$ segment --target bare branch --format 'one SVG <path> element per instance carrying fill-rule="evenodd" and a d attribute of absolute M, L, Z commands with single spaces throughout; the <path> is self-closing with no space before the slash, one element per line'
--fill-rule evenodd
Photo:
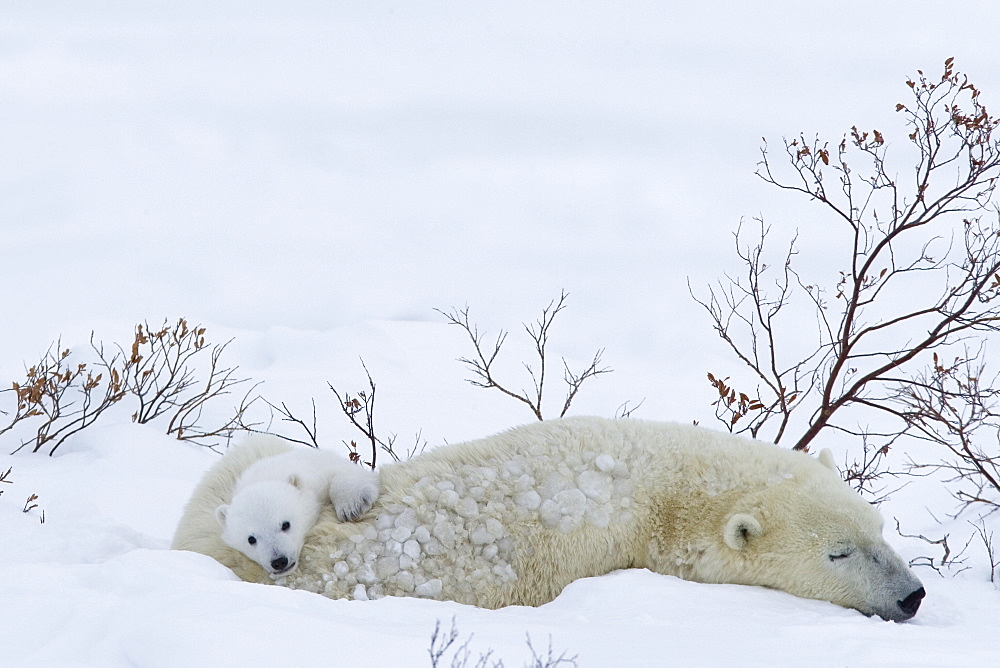
<path fill-rule="evenodd" d="M 699 299 L 688 286 L 693 298 L 709 313 L 717 333 L 759 383 L 753 390 L 740 391 L 728 385 L 729 377 L 720 379 L 709 372 L 709 382 L 719 391 L 720 397 L 714 404 L 717 418 L 731 431 L 748 433 L 754 437 L 769 423 L 777 421 L 772 441 L 780 442 L 794 412 L 814 387 L 814 364 L 821 363 L 830 346 L 830 328 L 826 318 L 822 290 L 806 285 L 804 291 L 816 313 L 817 331 L 815 348 L 793 363 L 782 366 L 780 362 L 778 335 L 784 311 L 790 304 L 795 285 L 802 286 L 801 279 L 791 266 L 796 253 L 795 240 L 791 241 L 775 276 L 775 268 L 765 261 L 765 242 L 770 229 L 759 219 L 759 233 L 754 243 L 744 245 L 742 222 L 734 234 L 737 254 L 745 265 L 746 274 L 743 280 L 727 277 L 728 285 L 720 283 L 718 289 L 710 287 L 708 300 Z"/>
<path fill-rule="evenodd" d="M 392 448 L 392 441 L 382 441 L 376 435 L 374 427 L 374 415 L 376 395 L 376 386 L 363 360 L 360 360 L 364 369 L 368 380 L 369 389 L 358 392 L 356 398 L 346 394 L 342 397 L 338 390 L 328 381 L 328 386 L 337 398 L 343 412 L 352 424 L 365 435 L 371 445 L 371 460 L 365 463 L 373 469 L 376 467 L 377 453 L 380 446 L 394 457 L 398 461 Z M 352 460 L 356 461 L 352 456 Z"/>
<path fill-rule="evenodd" d="M 910 561 L 909 566 L 926 566 L 943 576 L 945 569 L 950 570 L 956 575 L 968 569 L 964 564 L 963 556 L 968 547 L 970 540 L 957 554 L 953 555 L 948 542 L 950 535 L 946 533 L 941 539 L 931 539 L 921 535 L 910 535 L 902 533 L 898 519 L 896 519 L 896 531 L 901 537 L 919 539 L 930 545 L 940 546 L 943 552 L 942 556 L 936 559 L 931 556 L 921 556 Z M 958 571 L 954 570 L 958 566 Z"/>
<path fill-rule="evenodd" d="M 628 419 L 632 417 L 635 412 L 639 410 L 646 400 L 643 399 L 633 406 L 630 406 L 631 401 L 627 400 L 620 405 L 616 411 L 615 415 L 615 419 Z"/>
<path fill-rule="evenodd" d="M 26 370 L 24 383 L 14 383 L 12 389 L 18 402 L 13 422 L 4 431 L 27 418 L 38 418 L 34 436 L 22 442 L 14 453 L 29 445 L 35 453 L 50 444 L 48 451 L 51 456 L 68 437 L 91 425 L 104 412 L 124 397 L 121 379 L 116 369 L 109 368 L 108 378 L 88 370 L 86 363 L 74 363 L 70 360 L 71 350 L 61 348 L 61 341 L 57 340 L 41 357 L 38 363 Z"/>
<path fill-rule="evenodd" d="M 466 332 L 473 346 L 474 354 L 471 358 L 463 357 L 459 359 L 473 374 L 467 381 L 476 386 L 489 389 L 493 388 L 527 406 L 538 421 L 543 419 L 543 400 L 546 384 L 549 334 L 556 315 L 565 308 L 568 295 L 564 290 L 558 299 L 550 302 L 542 311 L 541 317 L 533 323 L 522 325 L 533 342 L 537 367 L 527 363 L 523 364 L 532 382 L 532 393 L 525 390 L 515 392 L 499 382 L 495 376 L 493 367 L 507 335 L 502 329 L 491 346 L 484 346 L 485 334 L 480 334 L 477 326 L 470 322 L 468 305 L 462 310 L 454 309 L 450 312 L 434 309 L 444 316 L 448 323 L 457 326 Z M 590 365 L 578 374 L 571 371 L 567 362 L 563 358 L 564 380 L 568 389 L 559 417 L 565 416 L 585 380 L 609 372 L 611 368 L 601 368 L 602 348 L 595 355 Z"/>
<path fill-rule="evenodd" d="M 312 409 L 311 427 L 306 421 L 297 417 L 288 407 L 286 403 L 282 402 L 280 407 L 265 399 L 262 399 L 267 406 L 271 409 L 272 413 L 276 413 L 281 417 L 281 421 L 288 422 L 298 425 L 306 434 L 308 440 L 298 439 L 280 433 L 269 431 L 266 432 L 288 441 L 315 448 L 320 447 L 317 438 L 318 434 L 316 404 L 315 399 L 311 399 Z"/>
<path fill-rule="evenodd" d="M 576 396 L 583 382 L 589 378 L 594 377 L 600 374 L 610 373 L 612 369 L 608 367 L 600 368 L 601 360 L 604 351 L 601 348 L 595 355 L 590 365 L 580 373 L 576 374 L 571 371 L 567 362 L 563 358 L 564 372 L 564 380 L 569 389 L 561 411 L 558 417 L 564 417 L 569 409 L 573 400 Z M 539 391 L 539 398 L 541 394 Z"/>
<path fill-rule="evenodd" d="M 492 372 L 492 366 L 495 361 L 506 338 L 507 334 L 503 329 L 497 336 L 491 351 L 483 348 L 483 341 L 485 334 L 480 335 L 477 326 L 471 324 L 469 318 L 469 306 L 462 310 L 455 310 L 451 313 L 447 313 L 439 309 L 435 309 L 445 317 L 450 324 L 457 325 L 467 333 L 473 344 L 475 355 L 474 359 L 463 357 L 458 360 L 472 372 L 473 377 L 467 380 L 473 385 L 484 388 L 494 388 L 506 395 L 528 406 L 539 421 L 543 419 L 539 407 L 526 392 L 516 393 L 499 384 L 494 378 Z M 532 370 L 528 366 L 529 374 Z M 538 384 L 536 380 L 536 389 Z"/>
<path fill-rule="evenodd" d="M 737 253 L 745 273 L 737 280 L 729 276 L 699 302 L 708 312 L 716 332 L 758 385 L 738 391 L 726 375 L 708 374 L 717 393 L 716 416 L 732 430 L 758 435 L 765 426 L 776 443 L 786 436 L 794 411 L 809 412 L 804 428 L 795 434 L 795 449 L 806 450 L 820 432 L 831 428 L 863 437 L 877 434 L 869 427 L 849 429 L 842 424 L 850 408 L 872 411 L 883 418 L 878 429 L 889 443 L 906 436 L 942 443 L 956 458 L 953 470 L 957 476 L 973 475 L 977 485 L 961 492 L 967 502 L 978 502 L 1000 479 L 992 457 L 975 444 L 974 433 L 986 433 L 996 422 L 992 408 L 969 412 L 976 401 L 992 403 L 992 389 L 944 374 L 921 376 L 921 362 L 941 350 L 970 344 L 999 329 L 1000 308 L 1000 212 L 990 203 L 1000 175 L 1000 142 L 995 133 L 1000 121 L 988 114 L 974 85 L 955 71 L 950 58 L 939 81 L 920 75 L 906 82 L 914 99 L 898 106 L 917 156 L 910 183 L 900 184 L 888 162 L 890 144 L 878 130 L 863 131 L 854 126 L 837 145 L 800 135 L 782 142 L 791 177 L 780 175 L 765 141 L 757 175 L 773 186 L 807 196 L 830 213 L 847 254 L 840 257 L 840 281 L 829 289 L 802 280 L 792 266 L 798 260 L 794 237 L 784 257 L 784 270 L 769 267 L 764 258 L 764 243 L 770 230 L 762 222 L 758 243 L 743 246 L 737 229 Z M 801 318 L 791 317 L 795 298 L 805 296 L 819 329 L 811 346 L 802 351 Z M 856 472 L 864 478 L 880 456 L 866 444 Z"/>

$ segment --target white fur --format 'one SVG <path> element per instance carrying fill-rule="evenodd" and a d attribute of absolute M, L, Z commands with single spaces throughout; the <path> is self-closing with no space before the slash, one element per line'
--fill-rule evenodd
<path fill-rule="evenodd" d="M 879 514 L 839 479 L 826 455 L 821 463 L 809 455 L 699 427 L 641 421 L 573 418 L 535 423 L 476 441 L 440 447 L 426 454 L 382 469 L 382 494 L 372 513 L 356 523 L 343 524 L 325 510 L 307 537 L 297 573 L 278 582 L 336 597 L 375 598 L 385 595 L 421 596 L 494 608 L 509 605 L 539 605 L 553 599 L 570 581 L 635 566 L 696 581 L 767 586 L 897 620 L 910 618 L 924 590 L 905 564 L 882 539 Z M 174 547 L 209 554 L 249 581 L 269 581 L 264 572 L 220 540 L 205 501 L 228 493 L 238 472 L 266 453 L 247 447 L 229 454 L 205 476 L 190 501 L 175 536 Z"/>
<path fill-rule="evenodd" d="M 307 448 L 295 448 L 285 452 L 264 457 L 250 464 L 241 474 L 233 487 L 231 502 L 219 504 L 215 510 L 215 517 L 222 529 L 221 538 L 226 544 L 242 553 L 264 568 L 273 577 L 285 576 L 296 568 L 303 542 L 316 521 L 324 504 L 332 504 L 339 521 L 354 521 L 372 506 L 379 493 L 379 477 L 377 473 L 352 463 L 330 452 Z M 257 437 L 245 448 L 269 450 L 273 445 L 268 437 Z"/>

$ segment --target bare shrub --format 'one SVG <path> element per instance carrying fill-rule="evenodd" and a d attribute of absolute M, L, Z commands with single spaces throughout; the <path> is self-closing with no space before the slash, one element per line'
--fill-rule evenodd
<path fill-rule="evenodd" d="M 40 506 L 36 502 L 40 498 L 35 494 L 30 494 L 22 507 L 22 512 L 26 514 Z M 13 484 L 13 480 L 9 479 L 12 472 L 12 467 L 10 467 L 4 472 L 0 473 L 0 484 Z M 41 524 L 45 524 L 45 511 L 41 508 L 39 515 L 39 520 Z M 0 489 L 0 496 L 2 496 L 5 490 Z"/>
<path fill-rule="evenodd" d="M 615 415 L 615 419 L 628 419 L 632 417 L 634 413 L 640 409 L 646 399 L 642 399 L 637 404 L 631 405 L 631 400 L 627 400 L 620 405 L 616 411 Z"/>
<path fill-rule="evenodd" d="M 942 472 L 953 494 L 961 504 L 960 511 L 973 504 L 984 504 L 995 510 L 1000 504 L 1000 391 L 994 388 L 996 378 L 985 377 L 986 370 L 981 349 L 974 354 L 957 357 L 945 363 L 934 353 L 932 366 L 916 376 L 913 382 L 898 389 L 897 401 L 910 426 L 909 433 L 913 438 L 940 446 L 947 456 L 935 462 L 910 461 L 910 470 L 919 473 Z"/>
<path fill-rule="evenodd" d="M 877 504 L 886 499 L 892 492 L 887 492 L 889 479 L 898 477 L 898 474 L 887 469 L 885 462 L 886 458 L 890 451 L 892 443 L 888 442 L 875 446 L 870 443 L 867 435 L 863 435 L 860 458 L 846 459 L 841 472 L 843 479 L 860 494 L 866 495 L 871 498 L 873 503 Z"/>
<path fill-rule="evenodd" d="M 379 435 L 375 427 L 376 385 L 367 367 L 362 359 L 361 364 L 365 371 L 368 382 L 368 388 L 357 392 L 352 396 L 348 393 L 341 394 L 332 383 L 327 382 L 329 388 L 337 398 L 341 410 L 348 419 L 364 436 L 370 448 L 371 457 L 369 461 L 363 461 L 358 451 L 358 444 L 354 441 L 344 442 L 348 449 L 351 460 L 375 468 L 378 451 L 383 451 L 395 461 L 409 458 L 422 451 L 427 446 L 419 431 L 416 435 L 414 446 L 402 457 L 395 449 L 397 438 L 394 433 L 384 437 Z"/>
<path fill-rule="evenodd" d="M 459 633 L 454 618 L 452 618 L 450 630 L 446 633 L 442 630 L 439 619 L 435 623 L 428 651 L 432 668 L 443 668 L 447 665 L 451 668 L 468 668 L 471 657 L 471 651 L 469 647 L 473 637 L 472 633 L 462 645 L 455 645 L 459 637 Z M 503 664 L 501 660 L 492 660 L 493 649 L 489 649 L 485 654 L 481 654 L 473 665 L 476 668 L 502 668 Z M 450 652 L 454 653 L 449 663 L 445 664 L 445 657 Z"/>
<path fill-rule="evenodd" d="M 902 537 L 922 540 L 929 545 L 938 546 L 942 552 L 941 556 L 937 557 L 930 555 L 920 556 L 909 561 L 911 567 L 918 566 L 930 568 L 942 576 L 948 571 L 954 576 L 970 568 L 964 564 L 966 560 L 964 556 L 971 542 L 971 538 L 964 544 L 957 554 L 953 554 L 949 542 L 950 534 L 946 534 L 939 539 L 932 539 L 922 535 L 911 535 L 902 533 L 898 519 L 896 519 L 896 531 Z"/>
<path fill-rule="evenodd" d="M 221 421 L 205 424 L 202 417 L 205 404 L 208 400 L 230 393 L 225 391 L 205 394 L 196 397 L 199 401 L 196 406 L 188 405 L 186 411 L 178 411 L 177 420 L 169 423 L 167 433 L 173 435 L 179 440 L 214 449 L 224 441 L 228 442 L 239 432 L 248 427 L 254 428 L 260 423 L 248 422 L 246 417 L 250 407 L 260 398 L 252 393 L 258 385 L 254 385 L 245 394 L 229 415 Z"/>
<path fill-rule="evenodd" d="M 24 505 L 22 512 L 27 513 L 31 510 L 38 507 L 38 503 L 33 503 L 38 500 L 38 496 L 35 494 L 31 494 L 27 499 Z"/>
<path fill-rule="evenodd" d="M 443 668 L 448 665 L 452 668 L 467 668 L 471 665 L 476 668 L 503 668 L 502 660 L 493 658 L 494 650 L 490 649 L 478 656 L 474 663 L 470 664 L 472 657 L 470 645 L 475 634 L 470 634 L 463 644 L 458 645 L 459 633 L 453 617 L 449 631 L 444 633 L 439 619 L 436 621 L 428 652 L 432 668 Z M 557 668 L 564 665 L 568 668 L 577 666 L 576 656 L 567 657 L 565 651 L 556 656 L 552 646 L 551 636 L 545 653 L 538 653 L 533 646 L 530 635 L 526 634 L 528 648 L 531 653 L 531 660 L 525 664 L 528 668 Z M 449 653 L 452 655 L 450 661 L 446 661 Z"/>
<path fill-rule="evenodd" d="M 58 341 L 44 353 L 36 364 L 26 369 L 24 382 L 13 384 L 12 390 L 16 397 L 17 407 L 14 420 L 6 430 L 25 419 L 37 418 L 34 436 L 22 442 L 15 452 L 30 446 L 33 453 L 47 447 L 51 456 L 67 438 L 94 423 L 102 413 L 122 399 L 125 395 L 119 373 L 112 368 L 106 380 L 99 372 L 96 376 L 88 369 L 86 363 L 75 363 L 70 360 L 70 350 L 62 347 Z"/>
<path fill-rule="evenodd" d="M 981 517 L 978 521 L 970 523 L 974 528 L 983 545 L 990 564 L 990 582 L 995 584 L 996 572 L 999 565 L 1000 567 L 1000 556 L 994 546 L 993 541 L 993 532 L 986 529 L 985 523 Z"/>
<path fill-rule="evenodd" d="M 260 398 L 271 410 L 271 419 L 263 430 L 245 425 L 241 427 L 247 431 L 270 434 L 291 442 L 315 448 L 319 448 L 316 404 L 315 399 L 311 399 L 312 410 L 311 424 L 295 415 L 284 401 L 278 406 L 266 399 Z M 276 413 L 281 421 L 291 423 L 298 426 L 306 435 L 303 439 L 272 431 L 273 418 Z"/>
<path fill-rule="evenodd" d="M 120 357 L 125 360 L 122 376 L 122 385 L 138 402 L 138 407 L 131 417 L 135 423 L 146 424 L 163 415 L 167 423 L 166 432 L 179 439 L 202 443 L 227 437 L 238 428 L 249 401 L 246 395 L 235 416 L 220 425 L 204 426 L 202 420 L 206 404 L 213 399 L 229 394 L 234 387 L 248 380 L 236 376 L 237 367 L 225 367 L 219 360 L 231 340 L 221 344 L 209 344 L 205 338 L 206 328 L 199 325 L 192 328 L 184 317 L 170 325 L 166 319 L 158 329 L 151 328 L 148 323 L 139 323 L 128 354 L 119 346 Z M 109 369 L 114 367 L 115 359 L 107 360 L 101 350 L 97 350 L 102 362 Z"/>
<path fill-rule="evenodd" d="M 6 472 L 0 473 L 0 483 L 11 484 L 14 482 L 8 478 L 12 471 L 12 467 L 9 467 Z M 0 488 L 0 495 L 2 495 L 4 490 Z"/>
<path fill-rule="evenodd" d="M 532 655 L 531 663 L 528 664 L 529 668 L 555 668 L 562 665 L 573 666 L 577 666 L 576 660 L 577 656 L 567 657 L 565 651 L 556 657 L 553 649 L 551 635 L 544 655 L 537 653 L 531 642 L 530 635 L 526 634 L 526 638 L 527 644 Z"/>
<path fill-rule="evenodd" d="M 556 315 L 565 308 L 567 296 L 564 292 L 544 309 L 540 318 L 535 323 L 523 325 L 532 340 L 537 356 L 537 366 L 525 365 L 534 387 L 533 392 L 514 393 L 494 378 L 493 365 L 507 336 L 507 332 L 500 332 L 491 350 L 484 347 L 484 337 L 470 320 L 468 307 L 448 313 L 438 310 L 452 324 L 460 326 L 473 341 L 475 357 L 460 360 L 474 372 L 470 383 L 481 387 L 493 388 L 527 405 L 538 420 L 542 420 L 542 401 L 547 384 L 548 362 L 547 349 L 551 327 Z M 351 460 L 373 468 L 377 467 L 379 453 L 385 453 L 394 461 L 407 459 L 423 451 L 428 444 L 418 431 L 411 446 L 404 454 L 399 448 L 396 434 L 386 433 L 377 428 L 375 418 L 377 394 L 377 386 L 363 360 L 361 364 L 367 379 L 367 386 L 353 393 L 343 392 L 332 382 L 326 383 L 335 396 L 340 410 L 348 420 L 363 436 L 362 445 L 354 440 L 343 440 Z M 279 403 L 260 398 L 271 410 L 271 419 L 262 426 L 244 424 L 245 415 L 241 412 L 238 428 L 249 431 L 268 433 L 289 441 L 313 447 L 319 447 L 316 401 L 312 398 L 312 415 L 303 418 L 284 402 Z M 588 367 L 578 372 L 573 372 L 563 358 L 563 378 L 567 388 L 560 417 L 566 414 L 584 382 L 589 378 L 612 371 L 600 366 L 603 350 L 599 350 Z M 275 417 L 296 427 L 295 436 L 272 429 Z M 618 408 L 617 417 L 630 417 L 642 404 L 631 406 L 626 402 Z"/>
<path fill-rule="evenodd" d="M 378 452 L 386 453 L 394 462 L 408 459 L 423 451 L 427 444 L 419 431 L 416 435 L 413 446 L 404 453 L 397 452 L 396 446 L 398 441 L 396 434 L 382 432 L 376 425 L 375 415 L 377 386 L 363 360 L 360 361 L 367 377 L 367 387 L 353 394 L 346 392 L 342 394 L 332 382 L 327 382 L 327 386 L 336 398 L 338 407 L 351 424 L 362 433 L 368 455 L 363 455 L 356 440 L 342 440 L 351 461 L 374 469 L 378 464 Z M 320 448 L 319 424 L 316 399 L 311 399 L 311 415 L 303 417 L 285 402 L 276 403 L 257 395 L 238 410 L 235 420 L 235 428 L 241 431 L 266 434 L 280 438 L 289 442 L 315 448 Z M 253 423 L 248 422 L 249 406 L 258 401 L 267 406 L 270 412 L 270 419 Z M 277 428 L 274 423 L 276 418 L 280 422 L 294 426 L 292 432 Z"/>
<path fill-rule="evenodd" d="M 797 234 L 773 262 L 768 262 L 764 248 L 771 229 L 760 220 L 758 234 L 748 241 L 741 226 L 734 234 L 742 275 L 727 275 L 702 298 L 694 296 L 710 316 L 714 328 L 752 380 L 736 382 L 721 374 L 708 374 L 717 393 L 716 414 L 730 430 L 790 443 L 795 450 L 806 450 L 821 431 L 833 429 L 874 442 L 876 455 L 900 438 L 913 435 L 945 445 L 956 458 L 957 476 L 972 475 L 997 496 L 993 453 L 998 443 L 993 432 L 981 450 L 971 443 L 977 428 L 982 426 L 996 392 L 978 381 L 978 371 L 959 378 L 938 360 L 947 350 L 979 346 L 1000 324 L 1000 215 L 992 201 L 1000 170 L 1000 140 L 993 134 L 1000 121 L 989 115 L 979 98 L 979 90 L 957 71 L 949 57 L 939 80 L 921 73 L 906 82 L 913 99 L 895 108 L 905 121 L 912 161 L 910 176 L 897 178 L 897 168 L 888 166 L 889 143 L 880 131 L 851 129 L 837 145 L 803 136 L 784 141 L 785 175 L 779 175 L 765 142 L 758 174 L 766 183 L 808 197 L 829 214 L 841 235 L 839 244 L 824 243 L 824 251 L 840 264 L 839 279 L 831 285 L 805 279 L 797 268 L 800 264 Z M 803 320 L 815 322 L 811 342 Z M 829 254 L 841 246 L 846 252 L 838 258 Z M 967 414 L 951 410 L 964 401 Z M 877 426 L 858 420 L 867 414 Z M 933 358 L 934 371 L 924 371 Z"/>
<path fill-rule="evenodd" d="M 471 372 L 473 376 L 467 380 L 474 386 L 496 390 L 526 405 L 538 420 L 543 420 L 543 395 L 546 387 L 547 351 L 550 330 L 556 316 L 565 308 L 568 295 L 563 291 L 559 297 L 543 309 L 541 317 L 532 324 L 522 324 L 526 332 L 532 340 L 537 357 L 536 366 L 527 363 L 523 364 L 531 379 L 533 387 L 532 391 L 514 391 L 498 381 L 494 372 L 494 365 L 507 336 L 507 332 L 501 330 L 492 344 L 485 345 L 485 333 L 480 334 L 478 327 L 470 321 L 468 306 L 461 310 L 457 309 L 447 312 L 437 309 L 450 324 L 460 327 L 468 336 L 472 343 L 474 352 L 473 356 L 459 359 Z M 611 368 L 601 367 L 601 360 L 604 350 L 599 349 L 588 366 L 580 372 L 573 372 L 563 357 L 563 379 L 567 389 L 559 417 L 565 416 L 583 383 L 590 378 L 611 372 Z"/>
<path fill-rule="evenodd" d="M 153 330 L 146 324 L 139 324 L 129 351 L 116 344 L 111 354 L 91 336 L 90 345 L 98 361 L 81 361 L 57 340 L 41 357 L 38 362 L 25 370 L 25 378 L 3 391 L 15 397 L 15 407 L 0 425 L 0 436 L 29 421 L 33 423 L 34 435 L 23 441 L 14 453 L 29 446 L 34 453 L 46 448 L 51 456 L 69 436 L 93 424 L 103 413 L 130 395 L 138 401 L 138 407 L 131 417 L 137 423 L 148 423 L 158 418 L 166 421 L 166 431 L 178 439 L 213 446 L 246 424 L 245 413 L 254 400 L 247 393 L 233 415 L 218 425 L 204 424 L 204 410 L 208 402 L 230 393 L 233 387 L 247 381 L 236 377 L 236 367 L 224 367 L 219 359 L 228 344 L 214 345 L 206 343 L 204 327 L 189 327 L 185 319 L 180 319 L 173 325 Z"/>
<path fill-rule="evenodd" d="M 0 410 L 0 415 L 9 416 L 3 423 L 0 423 L 0 435 L 12 430 L 21 422 L 30 418 L 41 415 L 41 412 L 34 406 L 33 402 L 23 401 L 21 393 L 20 385 L 14 382 L 13 387 L 0 390 L 0 395 L 8 393 L 12 393 L 15 397 L 15 410 L 13 416 L 7 411 Z"/>

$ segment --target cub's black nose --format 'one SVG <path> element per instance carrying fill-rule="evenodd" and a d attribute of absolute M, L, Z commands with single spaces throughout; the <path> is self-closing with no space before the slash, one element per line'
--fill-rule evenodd
<path fill-rule="evenodd" d="M 911 617 L 915 615 L 926 593 L 923 587 L 921 587 L 909 595 L 904 599 L 896 602 L 902 611 Z"/>
<path fill-rule="evenodd" d="M 288 566 L 289 561 L 287 557 L 281 556 L 271 561 L 271 567 L 275 572 L 279 572 L 285 570 Z M 912 596 L 907 598 L 907 602 Z M 904 602 L 900 602 L 901 607 Z"/>

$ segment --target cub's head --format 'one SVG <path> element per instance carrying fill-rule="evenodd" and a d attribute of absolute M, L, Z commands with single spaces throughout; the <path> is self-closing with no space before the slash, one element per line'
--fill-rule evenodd
<path fill-rule="evenodd" d="M 227 545 L 241 552 L 264 568 L 275 578 L 287 575 L 296 567 L 306 535 L 316 522 L 320 511 L 319 503 L 312 495 L 302 492 L 293 477 L 286 481 L 263 481 L 240 487 L 229 505 L 220 505 L 216 510 L 216 518 L 222 527 L 222 538 Z"/>
<path fill-rule="evenodd" d="M 820 462 L 774 476 L 765 488 L 745 497 L 725 519 L 722 541 L 728 567 L 739 570 L 742 583 L 772 587 L 803 597 L 825 600 L 888 620 L 905 621 L 915 616 L 925 590 L 905 562 L 882 538 L 882 520 L 878 512 L 840 479 L 826 456 Z"/>

